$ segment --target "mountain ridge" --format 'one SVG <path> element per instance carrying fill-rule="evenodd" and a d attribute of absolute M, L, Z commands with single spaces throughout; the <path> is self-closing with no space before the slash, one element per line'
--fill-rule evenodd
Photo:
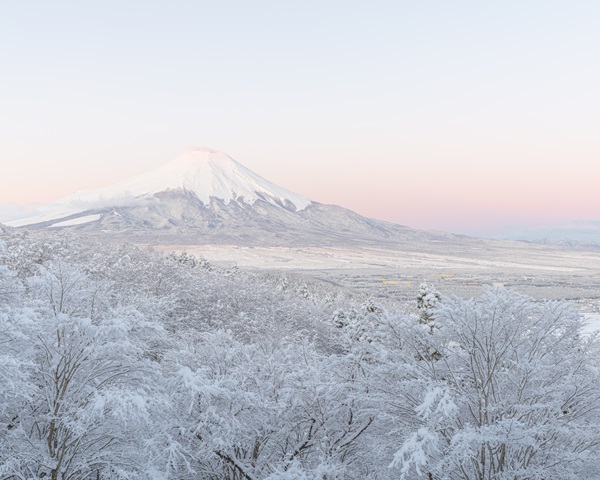
<path fill-rule="evenodd" d="M 230 243 L 246 245 L 282 245 L 391 244 L 402 242 L 457 238 L 457 236 L 440 232 L 428 232 L 365 217 L 339 206 L 315 202 L 268 181 L 222 152 L 205 148 L 195 148 L 154 170 L 102 189 L 78 192 L 47 207 L 45 212 L 33 217 L 7 222 L 8 226 L 38 229 L 66 229 L 87 235 L 102 235 L 134 243 L 155 244 L 176 244 L 185 239 L 193 243 Z"/>

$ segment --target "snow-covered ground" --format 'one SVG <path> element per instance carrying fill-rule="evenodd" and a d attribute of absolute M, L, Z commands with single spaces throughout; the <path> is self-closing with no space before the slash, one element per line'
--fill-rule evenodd
<path fill-rule="evenodd" d="M 78 210 L 63 205 L 59 206 L 43 207 L 39 210 L 33 211 L 26 217 L 19 219 L 10 221 L 5 223 L 10 226 L 17 228 L 33 224 L 49 222 L 67 217 L 79 213 Z"/>
<path fill-rule="evenodd" d="M 205 257 L 209 262 L 225 266 L 237 265 L 249 269 L 295 271 L 307 276 L 359 291 L 375 297 L 392 298 L 399 301 L 415 301 L 420 282 L 434 283 L 443 294 L 466 297 L 479 295 L 489 286 L 501 285 L 537 299 L 567 299 L 583 312 L 600 312 L 600 254 L 592 252 L 521 245 L 515 242 L 513 246 L 496 251 L 487 248 L 465 251 L 447 246 L 437 250 L 419 251 L 417 246 L 409 246 L 405 249 L 342 247 L 305 247 L 301 248 L 269 247 L 246 247 L 227 245 L 185 245 L 155 247 L 159 250 L 186 251 L 200 257 Z"/>
<path fill-rule="evenodd" d="M 69 226 L 80 225 L 100 220 L 101 216 L 100 214 L 94 214 L 76 218 L 71 220 L 62 221 L 51 225 L 51 228 L 56 228 Z"/>
<path fill-rule="evenodd" d="M 600 331 L 600 313 L 594 313 L 592 314 L 588 313 L 584 313 L 584 317 L 586 322 L 586 326 L 584 330 L 586 333 L 590 333 Z"/>
<path fill-rule="evenodd" d="M 396 249 L 359 247 L 258 247 L 230 245 L 182 245 L 178 246 L 158 246 L 157 250 L 185 251 L 205 257 L 212 262 L 228 262 L 251 268 L 267 268 L 300 270 L 320 268 L 328 269 L 351 268 L 361 269 L 379 267 L 386 267 L 399 269 L 414 268 L 435 269 L 450 272 L 454 269 L 478 269 L 502 272 L 513 269 L 525 272 L 548 272 L 548 274 L 576 274 L 591 269 L 600 271 L 600 254 L 592 258 L 587 252 L 578 253 L 566 250 L 562 252 L 554 250 L 547 255 L 534 253 L 524 247 L 522 251 L 514 250 L 512 257 L 495 258 L 466 252 L 462 255 Z"/>

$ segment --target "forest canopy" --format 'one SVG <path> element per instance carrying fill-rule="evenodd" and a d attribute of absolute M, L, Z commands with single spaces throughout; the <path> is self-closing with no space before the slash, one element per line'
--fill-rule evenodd
<path fill-rule="evenodd" d="M 565 301 L 537 301 L 502 288 L 490 289 L 476 299 L 448 298 L 426 285 L 412 308 L 380 302 L 296 277 L 219 268 L 186 253 L 165 255 L 131 246 L 100 245 L 60 235 L 36 234 L 3 229 L 0 240 L 0 479 L 328 479 L 576 479 L 593 477 L 600 467 L 597 452 L 600 435 L 600 392 L 597 337 L 582 334 L 582 316 Z"/>

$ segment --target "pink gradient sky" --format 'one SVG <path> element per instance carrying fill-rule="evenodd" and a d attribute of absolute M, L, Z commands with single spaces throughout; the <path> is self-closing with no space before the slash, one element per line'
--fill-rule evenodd
<path fill-rule="evenodd" d="M 543 225 L 568 221 L 600 219 L 600 198 L 597 185 L 600 178 L 600 57 L 599 3 L 534 2 L 461 3 L 377 2 L 360 6 L 341 2 L 181 2 L 180 7 L 110 0 L 92 6 L 73 1 L 30 8 L 17 2 L 5 6 L 0 21 L 0 50 L 3 66 L 0 85 L 0 221 L 19 214 L 21 208 L 61 198 L 76 190 L 102 187 L 158 166 L 194 144 L 222 150 L 271 181 L 317 201 L 341 205 L 366 215 L 417 227 L 464 233 L 494 233 L 506 225 Z"/>

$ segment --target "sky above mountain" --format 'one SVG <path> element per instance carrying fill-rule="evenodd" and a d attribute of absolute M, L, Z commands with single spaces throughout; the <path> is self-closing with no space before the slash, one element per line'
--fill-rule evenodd
<path fill-rule="evenodd" d="M 497 234 L 507 225 L 532 227 L 600 219 L 597 180 L 600 176 L 600 113 L 599 4 L 595 2 L 341 2 L 129 2 L 39 2 L 34 6 L 16 1 L 3 5 L 0 17 L 0 107 L 0 216 L 16 218 L 24 208 L 67 196 L 77 190 L 105 187 L 158 167 L 191 146 L 204 145 L 224 151 L 270 181 L 315 201 L 342 205 L 364 215 L 417 227 L 468 233 Z"/>

